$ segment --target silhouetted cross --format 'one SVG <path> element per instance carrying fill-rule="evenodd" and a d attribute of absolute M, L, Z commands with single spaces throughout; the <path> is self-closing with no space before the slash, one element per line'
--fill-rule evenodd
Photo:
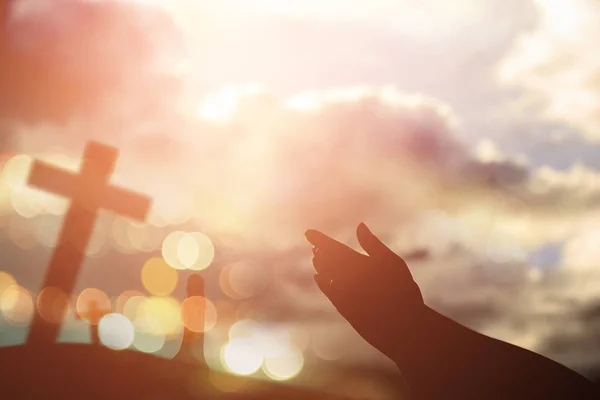
<path fill-rule="evenodd" d="M 103 208 L 139 221 L 144 221 L 150 207 L 151 199 L 108 184 L 118 157 L 118 150 L 95 142 L 89 142 L 86 148 L 79 175 L 36 161 L 30 171 L 29 184 L 44 190 L 72 199 L 70 207 L 66 215 L 58 243 L 49 265 L 42 287 L 55 287 L 70 295 L 73 291 L 79 271 L 85 258 L 85 251 L 91 237 L 99 209 Z M 27 344 L 48 344 L 56 342 L 61 327 L 57 324 L 48 324 L 36 310 L 27 339 Z"/>
<path fill-rule="evenodd" d="M 91 338 L 92 344 L 96 345 L 100 344 L 100 340 L 98 330 L 98 325 L 102 317 L 110 313 L 112 311 L 109 309 L 104 309 L 100 308 L 97 301 L 92 300 L 88 302 L 88 307 L 87 312 L 83 313 L 77 312 L 76 319 L 82 319 L 87 320 L 90 326 Z"/>

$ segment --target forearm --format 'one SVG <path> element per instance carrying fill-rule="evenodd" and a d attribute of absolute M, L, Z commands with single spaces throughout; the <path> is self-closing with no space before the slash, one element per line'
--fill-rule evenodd
<path fill-rule="evenodd" d="M 496 399 L 571 398 L 586 399 L 589 392 L 593 389 L 593 385 L 580 375 L 555 362 L 535 353 L 483 335 L 469 329 L 426 307 L 411 338 L 398 340 L 392 358 L 399 367 L 411 390 L 417 399 L 452 399 L 477 398 Z"/>

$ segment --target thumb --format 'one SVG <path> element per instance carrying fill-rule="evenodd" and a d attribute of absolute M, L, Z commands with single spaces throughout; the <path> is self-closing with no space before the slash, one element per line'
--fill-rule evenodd
<path fill-rule="evenodd" d="M 383 259 L 397 259 L 401 258 L 397 255 L 390 249 L 378 238 L 374 235 L 364 223 L 359 223 L 357 230 L 357 236 L 360 246 L 366 251 L 368 255 L 374 258 L 382 260 Z"/>

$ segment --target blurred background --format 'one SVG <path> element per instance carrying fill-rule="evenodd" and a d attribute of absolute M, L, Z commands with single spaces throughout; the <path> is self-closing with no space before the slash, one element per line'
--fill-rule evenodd
<path fill-rule="evenodd" d="M 185 282 L 190 273 L 201 272 L 206 281 L 206 325 L 194 329 L 206 332 L 206 360 L 211 368 L 264 379 L 309 384 L 317 375 L 334 383 L 344 368 L 368 369 L 365 380 L 345 390 L 372 398 L 384 397 L 374 377 L 394 370 L 388 361 L 353 332 L 313 284 L 310 247 L 302 235 L 308 227 L 321 230 L 355 247 L 354 228 L 362 221 L 406 259 L 430 306 L 477 331 L 539 352 L 592 377 L 600 369 L 600 211 L 600 57 L 596 51 L 600 28 L 600 4 L 587 0 L 370 0 L 20 0 L 2 2 L 3 31 L 0 48 L 0 346 L 23 343 L 69 200 L 26 186 L 28 173 L 35 158 L 77 172 L 86 141 L 97 140 L 122 150 L 112 182 L 154 198 L 147 223 L 136 223 L 108 213 L 100 214 L 75 293 L 51 293 L 70 300 L 71 310 L 64 318 L 61 342 L 90 342 L 89 321 L 76 318 L 92 299 L 111 312 L 98 326 L 102 343 L 114 349 L 131 348 L 169 358 L 179 351 L 184 324 L 179 311 L 195 305 L 185 299 Z"/>

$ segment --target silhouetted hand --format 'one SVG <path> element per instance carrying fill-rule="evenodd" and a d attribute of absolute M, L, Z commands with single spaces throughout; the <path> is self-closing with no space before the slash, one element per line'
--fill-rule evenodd
<path fill-rule="evenodd" d="M 306 232 L 307 239 L 315 246 L 313 263 L 317 272 L 315 279 L 319 287 L 337 309 L 363 338 L 394 361 L 400 370 L 411 394 L 420 399 L 492 399 L 496 400 L 515 399 L 596 399 L 600 398 L 593 384 L 577 373 L 539 354 L 478 333 L 440 314 L 425 305 L 420 291 L 404 261 L 374 236 L 363 223 L 357 229 L 358 242 L 368 255 L 361 254 L 318 231 L 310 230 Z"/>
<path fill-rule="evenodd" d="M 310 230 L 306 231 L 306 238 L 313 246 L 313 263 L 317 273 L 314 278 L 319 287 L 345 319 L 350 323 L 361 336 L 380 351 L 393 359 L 397 350 L 395 345 L 417 330 L 420 318 L 425 309 L 422 295 L 405 262 L 378 239 L 362 222 L 357 229 L 357 235 L 360 245 L 368 255 L 362 254 L 318 231 Z"/>

